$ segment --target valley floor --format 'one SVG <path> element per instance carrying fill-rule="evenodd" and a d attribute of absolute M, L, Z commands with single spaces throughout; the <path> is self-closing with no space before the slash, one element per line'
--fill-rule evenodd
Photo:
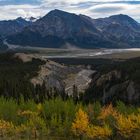
<path fill-rule="evenodd" d="M 138 57 L 140 57 L 140 50 L 139 48 L 133 49 L 89 49 L 91 50 L 87 49 L 57 49 L 41 48 L 34 48 L 28 47 L 25 49 L 26 48 L 18 49 L 19 52 L 26 52 L 30 51 L 38 54 L 44 58 L 52 59 L 53 58 L 86 58 L 96 58 L 113 59 L 128 59 Z"/>
<path fill-rule="evenodd" d="M 28 46 L 24 47 L 19 45 L 15 45 L 9 44 L 5 41 L 4 40 L 4 44 L 8 46 L 9 47 L 9 51 L 12 50 L 16 52 L 18 51 L 21 52 L 31 52 L 36 53 L 43 57 L 44 58 L 96 58 L 113 59 L 127 59 L 131 58 L 140 57 L 140 48 L 127 48 L 111 49 L 99 48 L 101 49 L 95 48 L 97 49 L 83 49 L 70 47 L 68 48 L 58 48 L 60 49 L 52 48 L 48 48 L 32 47 Z"/>

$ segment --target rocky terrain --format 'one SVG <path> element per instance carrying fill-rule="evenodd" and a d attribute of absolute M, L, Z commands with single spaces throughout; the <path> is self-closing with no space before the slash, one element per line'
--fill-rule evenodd
<path fill-rule="evenodd" d="M 88 88 L 90 83 L 91 83 L 91 76 L 95 71 L 89 69 L 83 66 L 69 66 L 63 65 L 47 59 L 45 59 L 40 56 L 36 54 L 30 54 L 18 53 L 14 56 L 19 58 L 24 62 L 32 61 L 33 58 L 38 58 L 46 62 L 45 63 L 45 64 L 40 67 L 40 71 L 38 72 L 38 76 L 35 77 L 31 79 L 31 82 L 35 85 L 41 85 L 45 82 L 46 87 L 49 89 L 54 88 L 58 90 L 60 92 L 64 92 L 68 94 L 70 97 L 73 93 L 73 89 L 74 85 L 77 89 L 77 92 L 82 93 Z"/>
<path fill-rule="evenodd" d="M 22 31 L 25 27 L 30 25 L 32 24 L 32 20 L 28 20 L 28 21 L 21 17 L 18 18 L 13 20 L 6 20 L 0 21 L 0 51 L 4 51 L 8 49 L 9 47 L 6 42 L 6 37 L 10 35 L 13 35 Z"/>
<path fill-rule="evenodd" d="M 1 36 L 5 36 L 12 35 L 16 33 L 21 32 L 24 27 L 28 26 L 33 22 L 29 21 L 28 21 L 20 17 L 19 18 L 12 20 L 8 20 L 0 21 L 0 34 Z"/>
<path fill-rule="evenodd" d="M 39 19 L 32 24 L 28 26 L 27 26 L 21 31 L 14 35 L 11 35 L 6 37 L 9 43 L 12 44 L 27 46 L 37 47 L 54 48 L 58 48 L 70 46 L 75 46 L 81 48 L 135 48 L 140 47 L 140 24 L 130 17 L 129 16 L 120 14 L 121 15 L 114 15 L 107 18 L 97 19 L 93 19 L 87 16 L 83 15 L 78 15 L 59 10 L 53 10 L 43 17 Z"/>
<path fill-rule="evenodd" d="M 90 87 L 87 91 L 87 94 L 85 94 L 85 99 L 91 100 L 92 101 L 99 100 L 104 104 L 110 103 L 110 102 L 114 103 L 117 101 L 122 101 L 129 104 L 139 104 L 140 94 L 140 59 L 138 58 L 134 58 L 136 59 L 128 60 L 123 62 L 119 62 L 119 63 L 114 65 L 113 62 L 111 65 L 105 66 L 103 67 L 101 71 L 94 74 Z"/>
<path fill-rule="evenodd" d="M 65 60 L 58 63 L 57 59 L 53 60 L 50 60 L 41 56 L 41 55 L 33 53 L 19 53 L 13 54 L 5 53 L 7 54 L 1 54 L 1 68 L 0 66 L 1 74 L 1 92 L 4 97 L 12 97 L 14 94 L 14 97 L 25 96 L 23 97 L 27 99 L 33 98 L 37 103 L 39 99 L 43 101 L 43 99 L 54 97 L 55 95 L 64 98 L 68 95 L 73 96 L 76 101 L 78 99 L 84 102 L 92 102 L 99 101 L 103 104 L 107 104 L 111 102 L 114 104 L 118 101 L 122 101 L 128 104 L 139 104 L 140 94 L 140 58 L 136 58 L 123 60 L 114 59 L 116 60 L 104 59 L 78 59 Z M 16 88 L 18 90 L 12 90 Z"/>
<path fill-rule="evenodd" d="M 96 83 L 96 88 L 100 88 L 102 91 L 102 97 L 101 99 L 103 104 L 104 104 L 111 101 L 112 102 L 113 102 L 118 99 L 130 103 L 138 103 L 138 102 L 140 98 L 140 89 L 138 85 L 135 82 L 128 79 L 128 80 L 121 81 L 123 76 L 123 74 L 121 72 L 117 71 L 112 71 L 108 73 L 100 76 L 96 81 L 97 82 L 93 81 Z"/>

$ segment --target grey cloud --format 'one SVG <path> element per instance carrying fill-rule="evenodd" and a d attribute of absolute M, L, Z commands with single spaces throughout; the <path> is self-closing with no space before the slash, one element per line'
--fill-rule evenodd
<path fill-rule="evenodd" d="M 123 7 L 113 7 L 107 6 L 105 7 L 101 7 L 94 9 L 91 10 L 91 12 L 104 13 L 111 13 L 120 11 L 126 9 Z"/>

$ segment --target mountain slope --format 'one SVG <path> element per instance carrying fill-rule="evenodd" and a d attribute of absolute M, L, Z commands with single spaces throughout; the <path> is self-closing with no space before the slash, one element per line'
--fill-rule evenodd
<path fill-rule="evenodd" d="M 28 45 L 32 46 L 51 47 L 60 47 L 68 43 L 81 47 L 99 47 L 97 46 L 105 47 L 105 44 L 111 44 L 111 42 L 105 38 L 105 36 L 97 29 L 96 28 L 92 23 L 84 19 L 77 15 L 58 10 L 54 10 L 50 12 L 47 15 L 42 18 L 38 20 L 32 25 L 24 29 L 24 31 L 14 36 L 12 36 L 8 37 L 8 41 L 13 44 Z"/>
<path fill-rule="evenodd" d="M 90 101 L 90 102 L 99 100 L 104 104 L 112 103 L 116 103 L 118 101 L 122 101 L 129 104 L 139 104 L 140 96 L 140 57 L 136 58 L 135 58 L 124 61 L 109 61 L 112 63 L 108 64 L 102 63 L 102 65 L 98 66 L 93 65 L 92 68 L 97 70 L 97 73 L 93 75 L 92 82 L 89 89 L 87 91 L 85 95 L 85 100 Z"/>
<path fill-rule="evenodd" d="M 30 24 L 30 22 L 25 20 L 26 19 L 24 19 L 20 17 L 14 20 L 8 20 L 0 21 L 0 35 L 5 36 L 14 34 L 19 32 L 23 30 L 22 29 Z"/>
<path fill-rule="evenodd" d="M 58 10 L 53 10 L 43 17 L 38 20 L 32 24 L 24 28 L 23 31 L 14 35 L 10 36 L 7 37 L 8 42 L 12 44 L 16 44 L 25 46 L 27 45 L 35 47 L 44 47 L 59 48 L 64 46 L 68 43 L 82 48 L 115 48 L 136 47 L 140 47 L 140 24 L 128 16 L 126 15 L 117 15 L 106 18 L 98 19 L 93 19 L 89 17 L 82 15 L 78 15 Z"/>
<path fill-rule="evenodd" d="M 9 47 L 3 43 L 3 39 L 0 35 L 0 51 L 4 51 Z"/>
<path fill-rule="evenodd" d="M 110 35 L 111 37 L 115 37 L 116 41 L 119 40 L 117 41 L 122 42 L 126 44 L 127 44 L 128 47 L 140 47 L 140 24 L 130 17 L 129 16 L 120 14 L 121 15 L 116 15 L 108 17 L 109 18 L 104 18 L 93 20 L 93 24 L 104 34 Z"/>

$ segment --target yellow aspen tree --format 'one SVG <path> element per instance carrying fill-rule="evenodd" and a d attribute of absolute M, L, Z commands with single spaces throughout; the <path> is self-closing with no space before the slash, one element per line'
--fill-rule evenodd
<path fill-rule="evenodd" d="M 103 120 L 109 116 L 113 116 L 114 117 L 118 116 L 118 112 L 116 110 L 112 105 L 113 104 L 111 104 L 107 106 L 102 108 L 101 112 L 98 118 L 99 119 L 103 119 Z"/>
<path fill-rule="evenodd" d="M 89 124 L 89 119 L 87 113 L 85 112 L 81 109 L 80 108 L 76 114 L 76 117 L 73 123 L 72 124 L 72 132 L 75 134 L 73 135 L 80 136 L 80 137 L 86 134 Z"/>
<path fill-rule="evenodd" d="M 140 127 L 139 123 L 140 117 L 136 115 L 133 114 L 125 116 L 126 115 L 119 114 L 118 117 L 116 117 L 117 124 L 116 127 L 120 135 L 126 138 L 128 138 L 134 136 L 134 135 Z"/>

